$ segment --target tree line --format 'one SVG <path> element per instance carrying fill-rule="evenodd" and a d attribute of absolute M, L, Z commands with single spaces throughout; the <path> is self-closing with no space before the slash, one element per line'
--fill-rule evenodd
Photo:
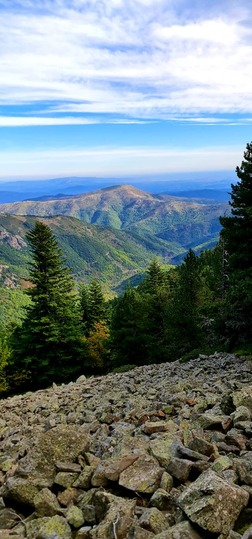
<path fill-rule="evenodd" d="M 100 282 L 94 280 L 88 285 L 82 285 L 77 289 L 57 242 L 49 227 L 38 220 L 27 236 L 32 256 L 30 268 L 31 287 L 27 291 L 30 301 L 24 308 L 24 316 L 20 325 L 0 331 L 0 390 L 3 394 L 22 390 L 28 387 L 34 389 L 55 383 L 68 382 L 83 373 L 92 374 L 105 373 L 113 369 L 122 370 L 139 365 L 169 361 L 182 357 L 186 360 L 200 353 L 207 353 L 223 349 L 252 353 L 252 142 L 246 148 L 241 166 L 236 169 L 238 180 L 236 184 L 231 184 L 230 214 L 219 218 L 222 225 L 219 243 L 214 249 L 205 251 L 198 256 L 190 248 L 181 265 L 166 271 L 156 258 L 152 261 L 141 284 L 134 288 L 128 287 L 120 297 L 105 301 Z"/>

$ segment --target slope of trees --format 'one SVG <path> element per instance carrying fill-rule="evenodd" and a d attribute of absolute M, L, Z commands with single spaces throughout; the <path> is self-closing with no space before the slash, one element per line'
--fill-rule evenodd
<path fill-rule="evenodd" d="M 30 374 L 32 383 L 47 383 L 56 379 L 62 381 L 79 372 L 83 366 L 82 362 L 83 352 L 81 344 L 81 321 L 80 312 L 77 306 L 74 290 L 74 284 L 68 268 L 64 264 L 61 251 L 49 227 L 41 222 L 37 221 L 34 228 L 27 235 L 31 250 L 33 260 L 30 270 L 30 278 L 32 286 L 28 291 L 32 303 L 26 307 L 26 317 L 21 327 L 17 328 L 12 338 L 13 355 L 15 366 L 19 369 L 27 370 Z"/>
<path fill-rule="evenodd" d="M 107 372 L 112 369 L 122 369 L 126 366 L 171 361 L 181 357 L 186 358 L 224 348 L 231 350 L 237 348 L 252 350 L 252 144 L 248 144 L 241 166 L 237 168 L 238 183 L 231 186 L 231 214 L 220 219 L 223 227 L 219 244 L 213 249 L 202 253 L 197 257 L 190 248 L 181 266 L 167 270 L 155 259 L 151 262 L 143 282 L 135 288 L 129 288 L 119 297 L 106 303 L 99 280 L 92 280 L 90 284 L 81 286 L 77 292 L 56 240 L 48 226 L 38 221 L 27 235 L 33 259 L 30 271 L 31 287 L 28 291 L 30 303 L 24 302 L 24 314 L 9 324 L 3 324 L 0 333 L 0 392 L 22 389 L 28 381 L 32 388 L 56 382 L 69 381 L 81 373 L 94 374 Z"/>
<path fill-rule="evenodd" d="M 222 217 L 220 221 L 223 227 L 221 234 L 226 249 L 228 254 L 228 265 L 227 270 L 229 279 L 228 290 L 225 300 L 225 313 L 224 318 L 227 337 L 231 344 L 240 343 L 244 343 L 251 339 L 252 331 L 252 143 L 248 143 L 241 166 L 236 169 L 237 175 L 239 180 L 236 185 L 231 184 L 231 216 Z"/>

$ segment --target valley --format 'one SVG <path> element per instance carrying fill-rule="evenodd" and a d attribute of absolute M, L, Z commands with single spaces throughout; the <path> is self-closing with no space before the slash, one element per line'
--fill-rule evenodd
<path fill-rule="evenodd" d="M 50 226 L 57 239 L 65 257 L 69 262 L 76 279 L 80 281 L 88 281 L 93 277 L 98 278 L 110 288 L 115 289 L 136 275 L 143 273 L 150 262 L 156 256 L 160 257 L 164 264 L 176 264 L 181 262 L 188 249 L 192 247 L 196 252 L 206 248 L 210 248 L 217 242 L 220 229 L 219 216 L 224 214 L 227 209 L 227 203 L 204 204 L 192 200 L 161 194 L 153 195 L 128 185 L 120 185 L 72 197 L 63 197 L 40 201 L 30 201 L 0 205 L 0 244 L 1 284 L 9 286 L 19 278 L 27 279 L 29 256 L 25 235 L 38 217 Z"/>

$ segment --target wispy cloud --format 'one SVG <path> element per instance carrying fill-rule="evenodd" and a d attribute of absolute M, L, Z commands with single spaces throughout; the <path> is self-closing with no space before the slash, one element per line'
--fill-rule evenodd
<path fill-rule="evenodd" d="M 97 117 L 92 118 L 74 117 L 69 116 L 63 117 L 49 117 L 33 116 L 29 117 L 21 116 L 17 117 L 13 116 L 0 116 L 0 127 L 21 127 L 44 126 L 49 126 L 80 125 L 94 125 L 103 123 L 112 124 L 141 124 L 150 123 L 150 121 L 141 120 L 135 119 L 116 119 L 110 118 L 104 119 Z"/>
<path fill-rule="evenodd" d="M 218 0 L 197 2 L 192 0 L 188 9 L 188 2 L 180 0 L 95 0 L 91 3 L 87 0 L 22 0 L 16 1 L 0 0 L 0 9 L 3 15 L 0 19 L 1 49 L 0 68 L 1 72 L 0 101 L 3 116 L 0 125 L 53 125 L 94 123 L 85 114 L 112 114 L 114 121 L 124 114 L 130 122 L 139 119 L 168 119 L 174 114 L 177 118 L 192 117 L 192 121 L 204 122 L 200 115 L 252 114 L 252 63 L 250 26 L 246 23 L 250 18 L 248 0 L 239 1 L 239 10 L 235 1 Z M 4 112 L 6 104 L 32 106 L 29 119 L 19 118 L 6 119 Z M 54 116 L 41 119 L 39 111 L 42 102 L 47 102 L 48 112 Z M 80 119 L 71 117 L 72 112 L 78 114 Z M 64 118 L 57 117 L 57 113 L 64 113 Z M 96 121 L 105 121 L 101 116 Z"/>
<path fill-rule="evenodd" d="M 46 163 L 50 174 L 77 175 L 82 175 L 85 170 L 85 175 L 112 176 L 126 176 L 122 171 L 127 170 L 127 175 L 134 174 L 177 172 L 178 168 L 178 159 L 180 164 L 180 171 L 221 170 L 234 169 L 236 164 L 240 159 L 241 149 L 236 147 L 211 147 L 193 150 L 178 148 L 171 149 L 156 147 L 141 147 L 137 148 L 129 147 L 116 148 L 106 147 L 98 147 L 89 149 L 70 150 L 66 148 L 58 150 L 39 150 L 15 152 L 15 160 L 12 152 L 0 152 L 1 166 L 3 173 L 7 170 L 9 176 L 20 176 L 20 170 L 25 169 L 27 175 L 38 175 L 38 166 L 41 172 L 41 163 Z"/>

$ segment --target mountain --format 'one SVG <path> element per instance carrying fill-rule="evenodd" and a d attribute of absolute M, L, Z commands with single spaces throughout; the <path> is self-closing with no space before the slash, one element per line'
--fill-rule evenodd
<path fill-rule="evenodd" d="M 235 177 L 233 173 L 229 171 L 217 171 L 211 172 L 178 173 L 130 177 L 130 179 L 121 177 L 116 178 L 106 177 L 101 178 L 95 177 L 67 177 L 42 180 L 37 179 L 31 180 L 6 181 L 0 180 L 0 204 L 24 200 L 61 193 L 68 195 L 82 194 L 113 185 L 124 185 L 129 183 L 142 190 L 155 194 L 159 193 L 176 194 L 180 191 L 196 190 L 200 189 L 228 190 L 231 182 L 235 182 Z"/>
<path fill-rule="evenodd" d="M 189 190 L 166 193 L 177 197 L 194 199 L 196 202 L 209 204 L 210 203 L 227 202 L 231 199 L 228 190 L 228 189 L 191 189 Z"/>
<path fill-rule="evenodd" d="M 144 272 L 154 256 L 163 253 L 164 258 L 166 252 L 171 252 L 175 257 L 184 252 L 181 246 L 171 245 L 163 240 L 159 240 L 154 244 L 150 241 L 145 244 L 142 240 L 126 231 L 116 230 L 90 225 L 72 217 L 57 216 L 49 218 L 39 218 L 51 228 L 56 237 L 65 257 L 72 269 L 76 279 L 80 281 L 88 281 L 93 277 L 98 278 L 110 288 L 116 288 L 139 273 Z M 28 266 L 30 259 L 26 237 L 26 233 L 34 226 L 36 218 L 31 217 L 0 214 L 0 284 L 11 288 L 20 282 L 24 284 L 29 277 Z"/>
<path fill-rule="evenodd" d="M 76 196 L 42 201 L 30 201 L 1 205 L 1 212 L 19 215 L 34 215 L 44 217 L 49 217 L 60 215 L 75 217 L 89 224 L 121 230 L 128 231 L 143 242 L 146 248 L 151 248 L 161 240 L 174 244 L 179 248 L 187 249 L 193 245 L 197 251 L 198 246 L 212 244 L 217 241 L 220 229 L 219 216 L 224 214 L 228 207 L 226 203 L 205 204 L 164 194 L 151 194 L 128 185 L 119 185 Z M 174 255 L 173 249 L 165 253 L 169 263 Z"/>

